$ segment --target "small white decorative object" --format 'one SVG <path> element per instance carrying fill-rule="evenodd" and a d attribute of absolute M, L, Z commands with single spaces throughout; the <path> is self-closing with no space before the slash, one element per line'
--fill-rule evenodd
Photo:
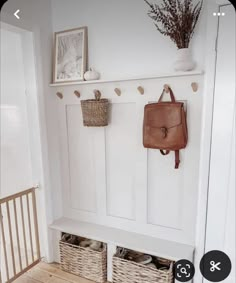
<path fill-rule="evenodd" d="M 180 48 L 182 49 L 178 49 L 177 54 L 177 58 L 175 62 L 174 63 L 174 69 L 177 71 L 190 71 L 194 69 L 196 65 L 192 58 L 192 54 L 190 48 Z"/>
<path fill-rule="evenodd" d="M 95 80 L 99 80 L 100 76 L 100 74 L 96 71 L 94 69 L 90 68 L 89 71 L 87 71 L 84 75 L 84 79 L 87 81 Z"/>

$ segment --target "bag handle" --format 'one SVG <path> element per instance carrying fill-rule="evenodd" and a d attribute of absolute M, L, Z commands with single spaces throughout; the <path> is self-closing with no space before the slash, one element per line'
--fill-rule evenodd
<path fill-rule="evenodd" d="M 159 104 L 162 100 L 163 98 L 163 97 L 166 92 L 169 93 L 171 100 L 171 102 L 175 103 L 176 102 L 175 97 L 171 88 L 170 87 L 165 85 L 162 93 L 158 101 Z"/>
<path fill-rule="evenodd" d="M 96 101 L 99 101 L 101 98 L 101 92 L 100 91 L 96 89 L 95 91 L 94 89 L 94 93 Z"/>

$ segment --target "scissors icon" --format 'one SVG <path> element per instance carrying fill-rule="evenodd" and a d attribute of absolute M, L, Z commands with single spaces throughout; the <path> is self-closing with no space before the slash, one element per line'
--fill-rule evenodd
<path fill-rule="evenodd" d="M 219 268 L 219 264 L 220 266 L 221 262 L 215 263 L 215 261 L 211 261 L 210 264 L 211 266 L 210 271 L 213 272 L 217 269 L 218 270 L 219 270 L 220 272 L 221 268 Z"/>

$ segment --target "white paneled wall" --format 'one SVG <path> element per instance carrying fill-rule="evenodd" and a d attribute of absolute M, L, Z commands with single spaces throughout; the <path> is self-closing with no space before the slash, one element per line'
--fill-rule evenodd
<path fill-rule="evenodd" d="M 70 180 L 70 198 L 71 208 L 91 212 L 97 212 L 96 203 L 96 181 L 95 174 L 96 170 L 95 163 L 94 144 L 96 141 L 96 136 L 91 128 L 81 127 L 75 127 L 75 121 L 81 125 L 83 122 L 81 113 L 79 105 L 69 105 L 66 107 L 67 123 L 67 132 L 68 142 L 69 158 Z"/>
<path fill-rule="evenodd" d="M 198 178 L 201 116 L 203 80 L 202 75 L 195 75 L 116 82 L 110 82 L 65 86 L 58 86 L 51 89 L 54 94 L 58 91 L 62 92 L 64 97 L 62 100 L 58 99 L 58 117 L 60 125 L 61 160 L 62 166 L 61 174 L 63 202 L 63 216 L 78 220 L 101 224 L 160 238 L 194 245 L 196 206 Z M 165 157 L 161 155 L 158 150 L 146 150 L 142 144 L 142 135 L 143 113 L 145 104 L 158 100 L 165 82 L 170 84 L 178 100 L 185 101 L 187 106 L 189 137 L 189 142 L 187 148 L 181 151 L 181 164 L 178 170 L 174 169 L 174 152 Z M 73 94 L 75 90 L 81 91 L 81 99 L 87 99 L 93 97 L 93 89 L 99 89 L 104 97 L 111 101 L 109 126 L 102 128 L 88 128 L 83 126 L 80 100 Z M 191 82 L 196 82 L 200 85 L 198 92 L 194 93 L 191 87 Z M 145 90 L 145 94 L 141 95 L 136 89 L 141 84 Z M 119 87 L 122 92 L 121 96 L 117 96 L 114 91 L 114 87 Z"/>
<path fill-rule="evenodd" d="M 159 151 L 150 149 L 148 152 L 148 184 L 147 188 L 148 200 L 148 205 L 147 209 L 148 213 L 148 223 L 155 225 L 177 229 L 181 229 L 182 207 L 183 188 L 184 174 L 184 152 L 181 151 L 181 165 L 179 169 L 170 168 L 174 163 L 174 154 L 170 154 L 164 158 L 160 155 Z M 168 208 L 166 207 L 170 207 L 168 213 L 163 213 Z"/>
<path fill-rule="evenodd" d="M 130 103 L 113 103 L 111 111 L 111 122 L 105 131 L 106 161 L 107 198 L 107 214 L 110 216 L 118 217 L 135 220 L 135 184 L 136 176 L 135 172 L 136 158 L 136 153 L 138 149 L 136 136 L 137 130 L 136 123 L 136 106 L 134 102 Z"/>

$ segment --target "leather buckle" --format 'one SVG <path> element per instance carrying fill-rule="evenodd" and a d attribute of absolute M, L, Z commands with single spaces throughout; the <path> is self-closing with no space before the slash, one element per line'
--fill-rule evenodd
<path fill-rule="evenodd" d="M 163 135 L 163 139 L 167 137 L 168 129 L 165 127 L 161 127 L 161 130 Z"/>

